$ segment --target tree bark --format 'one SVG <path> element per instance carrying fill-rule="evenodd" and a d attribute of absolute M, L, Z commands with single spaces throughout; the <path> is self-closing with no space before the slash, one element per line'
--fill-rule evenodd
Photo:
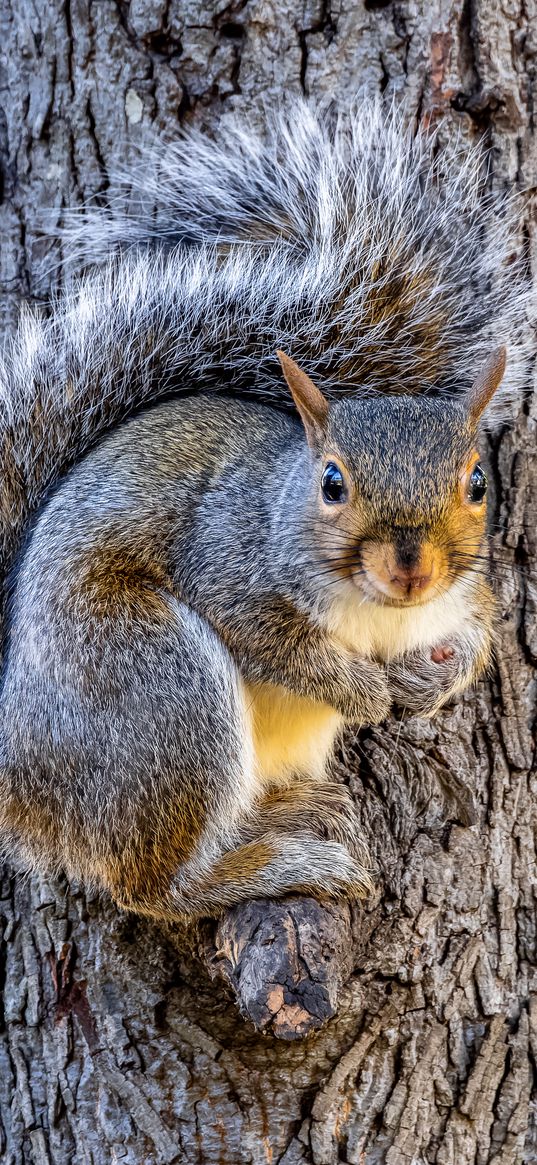
<path fill-rule="evenodd" d="M 492 555 L 503 614 L 496 672 L 434 722 L 405 719 L 346 738 L 337 767 L 358 801 L 378 872 L 376 894 L 360 907 L 323 909 L 303 901 L 247 907 L 215 927 L 166 927 L 126 914 L 62 881 L 20 877 L 6 864 L 0 886 L 0 986 L 0 1159 L 8 1165 L 109 1165 L 217 1165 L 336 1165 L 519 1165 L 537 1161 L 534 1077 L 537 1053 L 535 874 L 535 717 L 537 485 L 533 471 L 537 411 L 530 384 L 515 425 L 493 438 L 489 459 L 494 488 Z M 109 0 L 2 0 L 0 128 L 2 199 L 1 305 L 5 327 L 12 326 L 21 296 L 44 300 L 57 276 L 57 244 L 43 237 L 43 225 L 59 223 L 64 207 L 106 195 L 112 173 L 150 131 L 172 136 L 180 121 L 208 124 L 235 107 L 248 119 L 259 116 L 259 98 L 292 90 L 315 94 L 366 92 L 404 101 L 417 120 L 440 125 L 440 144 L 455 132 L 492 146 L 491 182 L 498 191 L 514 185 L 522 191 L 520 246 L 530 265 L 535 262 L 535 230 L 530 210 L 537 171 L 532 92 L 537 56 L 537 0 L 433 0 L 429 3 L 376 0 Z"/>

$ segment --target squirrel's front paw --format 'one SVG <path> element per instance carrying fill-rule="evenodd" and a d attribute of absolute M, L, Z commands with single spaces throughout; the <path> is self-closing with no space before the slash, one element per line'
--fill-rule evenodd
<path fill-rule="evenodd" d="M 346 719 L 352 722 L 371 725 L 378 724 L 387 718 L 391 709 L 393 697 L 389 688 L 385 671 L 381 666 L 367 659 L 363 658 L 356 661 L 353 667 L 353 684 L 344 713 Z"/>
<path fill-rule="evenodd" d="M 468 682 L 461 653 L 454 642 L 446 643 L 409 653 L 391 663 L 388 670 L 388 684 L 393 702 L 416 715 L 431 716 L 458 690 Z"/>

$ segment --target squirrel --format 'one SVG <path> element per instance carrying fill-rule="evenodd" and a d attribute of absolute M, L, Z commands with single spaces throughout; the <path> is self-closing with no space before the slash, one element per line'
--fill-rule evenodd
<path fill-rule="evenodd" d="M 512 255 L 515 214 L 510 199 L 495 207 L 483 199 L 480 149 L 439 151 L 433 134 L 407 129 L 400 114 L 366 101 L 335 113 L 297 101 L 256 132 L 228 119 L 214 139 L 194 129 L 148 156 L 137 180 L 140 206 L 85 212 L 69 230 L 67 250 L 91 267 L 55 298 L 48 317 L 26 308 L 3 359 L 1 432 L 0 567 L 5 593 L 0 719 L 0 836 L 4 849 L 28 867 L 66 872 L 108 891 L 123 908 L 154 916 L 210 915 L 244 899 L 297 892 L 356 898 L 371 889 L 369 861 L 349 790 L 329 779 L 330 758 L 344 723 L 379 724 L 396 704 L 429 716 L 486 670 L 494 639 L 495 599 L 485 570 L 487 477 L 480 461 L 483 426 L 498 401 L 513 398 L 525 375 L 524 320 L 529 291 Z"/>

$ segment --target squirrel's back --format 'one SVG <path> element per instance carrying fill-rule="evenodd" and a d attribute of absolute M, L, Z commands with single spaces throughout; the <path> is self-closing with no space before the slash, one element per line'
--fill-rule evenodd
<path fill-rule="evenodd" d="M 24 552 L 19 555 L 11 580 L 10 624 L 18 627 L 18 656 L 22 653 L 21 632 L 33 657 L 36 650 L 36 627 L 43 623 L 39 637 L 41 651 L 50 653 L 50 639 L 65 632 L 58 615 L 60 607 L 74 626 L 87 625 L 89 610 L 108 605 L 128 575 L 147 580 L 157 588 L 170 586 L 170 546 L 178 558 L 184 542 L 185 556 L 193 526 L 204 501 L 220 493 L 229 498 L 234 477 L 241 479 L 246 464 L 250 482 L 257 474 L 271 498 L 271 468 L 302 444 L 301 426 L 290 414 L 279 413 L 275 422 L 273 410 L 258 403 L 207 396 L 165 401 L 118 426 L 72 468 L 36 517 Z"/>
<path fill-rule="evenodd" d="M 407 130 L 399 113 L 384 114 L 377 103 L 363 102 L 337 114 L 296 101 L 287 111 L 271 117 L 264 133 L 243 129 L 238 121 L 224 121 L 216 139 L 188 130 L 175 145 L 162 146 L 136 167 L 136 184 L 143 193 L 140 209 L 125 216 L 118 206 L 80 216 L 67 234 L 67 251 L 97 265 L 54 304 L 49 320 L 26 311 L 1 371 L 0 457 L 4 471 L 0 501 L 0 574 L 5 576 L 27 519 L 60 474 L 106 430 L 132 411 L 168 393 L 222 390 L 291 407 L 274 349 L 289 351 L 329 395 L 371 392 L 460 392 L 469 385 L 492 345 L 510 342 L 504 399 L 518 390 L 525 370 L 526 349 L 521 339 L 529 295 L 513 255 L 514 210 L 508 201 L 494 208 L 483 194 L 483 158 L 480 149 L 439 151 L 433 135 Z"/>

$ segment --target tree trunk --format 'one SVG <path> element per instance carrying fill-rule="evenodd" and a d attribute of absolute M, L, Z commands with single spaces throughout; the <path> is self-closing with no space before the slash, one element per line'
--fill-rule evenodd
<path fill-rule="evenodd" d="M 253 946 L 238 944 L 232 917 L 219 929 L 165 926 L 127 915 L 63 882 L 21 878 L 6 865 L 0 887 L 2 1016 L 0 1024 L 0 1159 L 8 1165 L 107 1165 L 120 1160 L 128 1165 L 276 1165 L 379 1165 L 512 1165 L 537 1161 L 537 1139 L 532 1074 L 537 1056 L 535 978 L 534 718 L 537 641 L 533 568 L 537 523 L 537 484 L 531 474 L 536 424 L 535 401 L 528 392 L 515 427 L 493 439 L 489 461 L 495 489 L 493 555 L 503 615 L 496 673 L 435 721 L 403 720 L 346 739 L 339 765 L 358 800 L 378 871 L 376 895 L 359 908 L 311 915 L 307 943 L 298 904 L 239 920 Z M 3 182 L 1 286 L 3 318 L 11 326 L 21 295 L 45 299 L 56 273 L 56 244 L 43 239 L 42 224 L 60 221 L 63 207 L 106 193 L 111 174 L 152 127 L 170 137 L 181 120 L 210 125 L 230 107 L 255 118 L 260 97 L 295 90 L 313 94 L 367 92 L 403 99 L 419 121 L 444 121 L 440 136 L 484 137 L 491 147 L 493 186 L 521 188 L 521 244 L 531 264 L 536 246 L 529 204 L 537 173 L 532 97 L 537 49 L 537 0 L 437 0 L 391 4 L 379 0 L 138 0 L 1 0 L 3 66 L 0 119 Z M 300 996 L 308 1015 L 333 1019 L 302 1041 L 294 1009 Z M 271 945 L 286 956 L 272 983 L 262 967 Z M 251 1019 L 240 1017 L 232 991 L 220 976 L 211 981 L 207 966 L 222 969 Z M 271 1006 L 259 1008 L 257 973 Z M 239 984 L 236 970 L 247 949 L 250 960 Z"/>

